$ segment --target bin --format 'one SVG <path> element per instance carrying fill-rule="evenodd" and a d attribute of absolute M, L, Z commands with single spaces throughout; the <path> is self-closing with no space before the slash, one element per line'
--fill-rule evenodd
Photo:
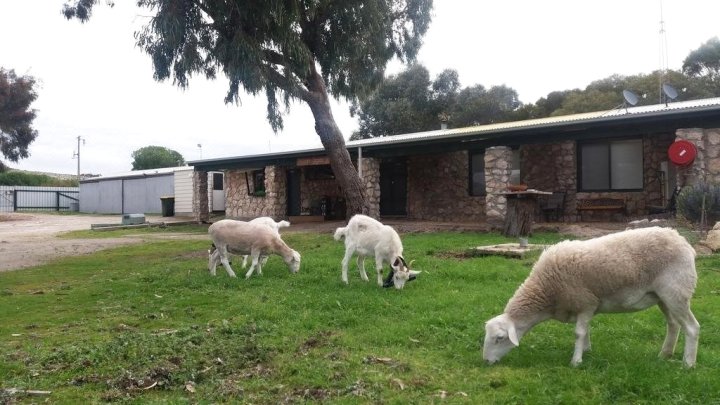
<path fill-rule="evenodd" d="M 160 197 L 161 201 L 161 212 L 163 217 L 175 216 L 174 215 L 174 200 L 175 202 L 174 196 L 162 196 L 164 197 Z"/>

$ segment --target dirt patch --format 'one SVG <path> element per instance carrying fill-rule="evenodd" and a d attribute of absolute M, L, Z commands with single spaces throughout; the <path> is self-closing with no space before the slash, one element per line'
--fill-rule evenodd
<path fill-rule="evenodd" d="M 0 272 L 24 268 L 41 264 L 60 257 L 86 254 L 113 247 L 143 242 L 141 238 L 75 239 L 58 239 L 57 235 L 64 232 L 79 230 L 89 230 L 92 224 L 107 223 L 121 223 L 121 216 L 60 215 L 36 213 L 29 214 L 23 213 L 10 213 L 0 215 Z M 167 220 L 167 218 L 145 218 L 149 221 Z"/>

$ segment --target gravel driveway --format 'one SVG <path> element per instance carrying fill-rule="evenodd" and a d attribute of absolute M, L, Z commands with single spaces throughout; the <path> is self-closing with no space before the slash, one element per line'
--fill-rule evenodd
<path fill-rule="evenodd" d="M 89 230 L 92 224 L 121 223 L 121 216 L 62 215 L 35 213 L 0 213 L 0 272 L 38 265 L 61 256 L 85 254 L 112 247 L 129 244 L 140 243 L 143 239 L 137 238 L 68 239 L 60 239 L 56 237 L 59 233 L 76 230 Z M 172 218 L 146 217 L 149 222 L 181 220 Z"/>

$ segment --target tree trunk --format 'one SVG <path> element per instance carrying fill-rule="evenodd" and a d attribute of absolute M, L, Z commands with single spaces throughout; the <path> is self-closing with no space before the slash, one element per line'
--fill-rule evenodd
<path fill-rule="evenodd" d="M 512 197 L 507 199 L 507 210 L 503 234 L 509 237 L 527 237 L 532 233 L 534 210 L 537 202 L 532 198 L 526 198 Z"/>
<path fill-rule="evenodd" d="M 369 214 L 369 206 L 365 196 L 361 180 L 354 166 L 347 150 L 343 136 L 333 117 L 326 87 L 322 78 L 317 72 L 313 71 L 308 79 L 308 87 L 311 95 L 305 100 L 311 108 L 315 121 L 315 129 L 329 158 L 330 164 L 337 181 L 341 188 L 347 201 L 348 214 L 353 215 L 358 213 Z"/>

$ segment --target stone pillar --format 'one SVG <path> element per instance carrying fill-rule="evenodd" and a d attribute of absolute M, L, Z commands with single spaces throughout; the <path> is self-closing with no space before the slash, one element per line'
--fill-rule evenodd
<path fill-rule="evenodd" d="M 364 186 L 364 191 L 369 207 L 369 216 L 375 218 L 379 218 L 380 214 L 379 206 L 380 200 L 380 160 L 373 158 L 362 158 L 362 176 L 361 180 Z"/>
<path fill-rule="evenodd" d="M 506 198 L 498 194 L 507 191 L 512 169 L 512 151 L 510 147 L 502 146 L 486 148 L 484 157 L 485 167 L 486 199 L 486 216 L 488 222 L 497 224 L 503 223 L 507 210 L 507 205 Z"/>
<path fill-rule="evenodd" d="M 720 133 L 717 129 L 687 128 L 675 130 L 676 141 L 682 139 L 693 143 L 697 149 L 697 155 L 693 163 L 685 167 L 679 167 L 677 173 L 677 179 L 678 183 L 681 187 L 692 186 L 697 184 L 716 181 L 720 173 L 711 173 L 711 168 L 720 172 L 720 167 L 712 160 L 717 160 L 718 150 L 718 143 L 720 143 Z"/>
<path fill-rule="evenodd" d="M 196 220 L 200 222 L 208 222 L 210 210 L 209 209 L 208 180 L 208 171 L 195 171 L 193 174 L 193 213 Z"/>

